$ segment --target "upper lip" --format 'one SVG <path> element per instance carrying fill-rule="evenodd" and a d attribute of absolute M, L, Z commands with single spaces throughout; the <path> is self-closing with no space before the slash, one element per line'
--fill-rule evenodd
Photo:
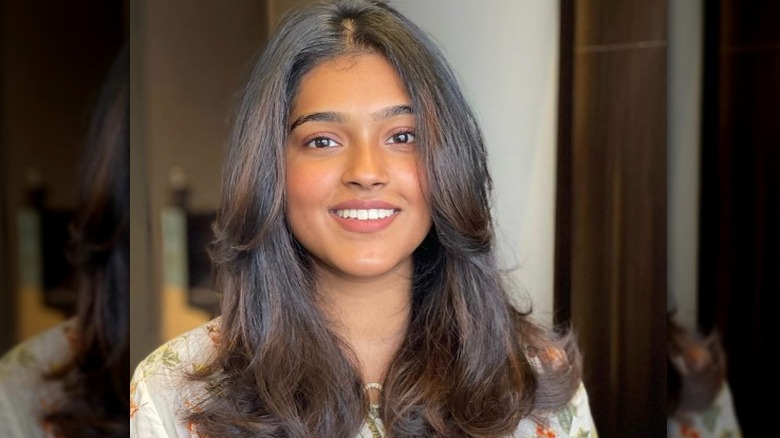
<path fill-rule="evenodd" d="M 353 209 L 357 210 L 380 209 L 385 209 L 398 210 L 399 208 L 387 202 L 380 200 L 349 200 L 340 203 L 332 207 L 332 210 L 344 210 Z"/>

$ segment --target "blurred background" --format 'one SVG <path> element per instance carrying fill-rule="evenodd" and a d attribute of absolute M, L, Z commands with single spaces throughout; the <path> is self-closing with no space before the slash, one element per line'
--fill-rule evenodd
<path fill-rule="evenodd" d="M 129 13 L 128 2 L 120 0 L 86 0 L 46 3 L 17 0 L 1 0 L 0 5 L 0 355 L 13 345 L 75 314 L 76 292 L 71 268 L 62 252 L 69 239 L 68 225 L 77 203 L 78 171 L 90 119 L 99 95 L 99 88 L 128 33 Z"/>
<path fill-rule="evenodd" d="M 729 359 L 729 379 L 744 434 L 752 437 L 766 412 L 745 395 L 768 380 L 768 294 L 780 292 L 780 275 L 768 265 L 778 247 L 780 139 L 780 1 L 700 0 L 490 0 L 393 0 L 389 1 L 432 35 L 452 64 L 483 128 L 495 182 L 494 209 L 503 264 L 518 287 L 520 303 L 532 302 L 538 320 L 574 325 L 585 357 L 585 381 L 601 437 L 652 437 L 664 435 L 666 392 L 666 312 L 671 310 L 686 327 L 719 332 Z M 43 8 L 33 2 L 2 0 L 0 60 L 0 351 L 69 315 L 67 265 L 60 259 L 63 227 L 77 199 L 75 167 L 97 87 L 125 34 L 131 43 L 131 369 L 161 343 L 216 316 L 220 311 L 204 246 L 210 239 L 209 225 L 218 203 L 220 173 L 235 99 L 254 56 L 285 11 L 307 0 L 186 0 L 80 1 Z"/>

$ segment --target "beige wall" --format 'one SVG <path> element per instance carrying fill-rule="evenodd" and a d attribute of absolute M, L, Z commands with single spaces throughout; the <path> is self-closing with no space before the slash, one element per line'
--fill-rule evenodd
<path fill-rule="evenodd" d="M 699 212 L 701 141 L 700 134 L 701 118 L 703 54 L 703 9 L 702 0 L 669 1 L 668 108 L 668 257 L 668 289 L 669 301 L 677 312 L 677 320 L 692 329 L 697 325 L 698 288 Z"/>
<path fill-rule="evenodd" d="M 545 321 L 551 321 L 553 299 L 557 105 L 559 12 L 557 1 L 539 0 L 478 2 L 470 0 L 391 0 L 393 4 L 430 34 L 439 45 L 461 81 L 465 93 L 483 130 L 490 161 L 490 168 L 495 187 L 493 211 L 504 268 L 512 270 L 512 278 L 519 287 L 519 296 L 527 293 L 534 305 L 534 315 Z"/>

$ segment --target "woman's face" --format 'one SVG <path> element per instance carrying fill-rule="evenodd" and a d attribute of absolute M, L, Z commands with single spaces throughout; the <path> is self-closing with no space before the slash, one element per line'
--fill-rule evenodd
<path fill-rule="evenodd" d="M 415 141 L 416 118 L 411 109 L 411 102 L 398 75 L 385 58 L 374 53 L 341 57 L 322 63 L 304 76 L 292 107 L 286 151 L 286 217 L 294 236 L 313 256 L 317 269 L 325 269 L 340 277 L 355 280 L 378 279 L 388 275 L 412 275 L 412 252 L 419 246 L 431 227 L 429 204 L 424 193 L 418 167 L 419 155 Z"/>

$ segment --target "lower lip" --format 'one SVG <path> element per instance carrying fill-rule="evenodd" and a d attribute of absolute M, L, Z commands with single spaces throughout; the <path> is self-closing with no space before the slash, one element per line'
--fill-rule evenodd
<path fill-rule="evenodd" d="M 342 228 L 350 232 L 363 233 L 371 233 L 378 232 L 388 227 L 399 213 L 397 212 L 388 217 L 380 219 L 370 220 L 361 220 L 338 217 L 334 212 L 332 216 Z"/>

